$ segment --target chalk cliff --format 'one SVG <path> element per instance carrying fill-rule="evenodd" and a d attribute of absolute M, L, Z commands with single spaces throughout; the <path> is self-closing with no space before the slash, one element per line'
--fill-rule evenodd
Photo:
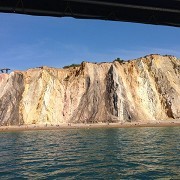
<path fill-rule="evenodd" d="M 153 121 L 180 118 L 180 60 L 173 56 L 148 55 L 149 56 L 126 62 L 121 62 L 115 61 L 111 63 L 92 63 L 84 62 L 78 67 L 72 67 L 65 69 L 59 69 L 47 67 L 36 68 L 25 71 L 15 71 L 9 74 L 0 74 L 0 125 L 7 125 L 30 124 L 57 124 L 65 122 L 78 123 L 109 122 Z"/>

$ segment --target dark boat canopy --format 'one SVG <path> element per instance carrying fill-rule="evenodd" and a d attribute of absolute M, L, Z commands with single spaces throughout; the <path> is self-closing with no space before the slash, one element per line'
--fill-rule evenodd
<path fill-rule="evenodd" d="M 44 16 L 48 16 L 63 17 L 68 16 L 76 18 L 93 19 L 110 20 L 119 21 L 134 22 L 150 24 L 162 25 L 166 25 L 180 27 L 180 0 L 0 0 L 0 12 L 13 13 Z"/>

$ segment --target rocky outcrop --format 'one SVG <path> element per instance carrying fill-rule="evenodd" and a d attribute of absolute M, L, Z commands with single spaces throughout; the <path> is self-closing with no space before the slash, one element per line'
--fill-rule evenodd
<path fill-rule="evenodd" d="M 0 74 L 0 125 L 7 125 L 30 124 L 57 124 L 65 122 L 78 123 L 111 122 L 152 121 L 180 118 L 180 61 L 176 57 L 170 56 L 150 55 L 145 57 L 130 61 L 107 63 L 92 63 L 84 62 L 78 67 L 72 67 L 65 69 L 60 69 L 45 67 L 30 69 L 24 72 L 16 71 L 9 74 Z"/>
<path fill-rule="evenodd" d="M 22 96 L 22 95 L 24 91 L 24 85 L 23 78 L 24 78 L 22 73 L 14 73 L 14 72 L 9 75 L 9 76 L 6 74 L 1 74 L 0 77 L 0 124 L 3 125 L 12 125 L 23 124 L 23 122 L 24 122 L 20 113 L 20 103 L 23 97 Z"/>

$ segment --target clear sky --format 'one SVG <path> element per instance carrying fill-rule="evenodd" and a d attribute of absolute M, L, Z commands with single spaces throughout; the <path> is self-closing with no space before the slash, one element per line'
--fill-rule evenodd
<path fill-rule="evenodd" d="M 43 17 L 0 13 L 0 68 L 8 67 L 15 71 L 16 69 L 23 70 L 44 65 L 54 67 L 62 67 L 69 64 L 76 63 L 81 63 L 82 61 L 97 62 L 112 61 L 118 57 L 125 60 L 134 59 L 149 54 L 157 53 L 160 54 L 170 54 L 180 58 L 180 28 L 164 26 L 147 25 L 134 23 L 117 22 L 97 20 L 81 20 L 70 18 L 65 18 Z"/>

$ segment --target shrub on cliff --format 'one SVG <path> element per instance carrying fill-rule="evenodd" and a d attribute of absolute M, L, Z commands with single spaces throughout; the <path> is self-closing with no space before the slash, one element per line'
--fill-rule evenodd
<path fill-rule="evenodd" d="M 125 61 L 119 58 L 117 58 L 113 61 L 116 61 L 120 63 L 123 63 Z"/>
<path fill-rule="evenodd" d="M 79 67 L 81 65 L 79 64 L 70 64 L 72 65 L 64 66 L 63 69 L 66 69 L 72 67 Z"/>

